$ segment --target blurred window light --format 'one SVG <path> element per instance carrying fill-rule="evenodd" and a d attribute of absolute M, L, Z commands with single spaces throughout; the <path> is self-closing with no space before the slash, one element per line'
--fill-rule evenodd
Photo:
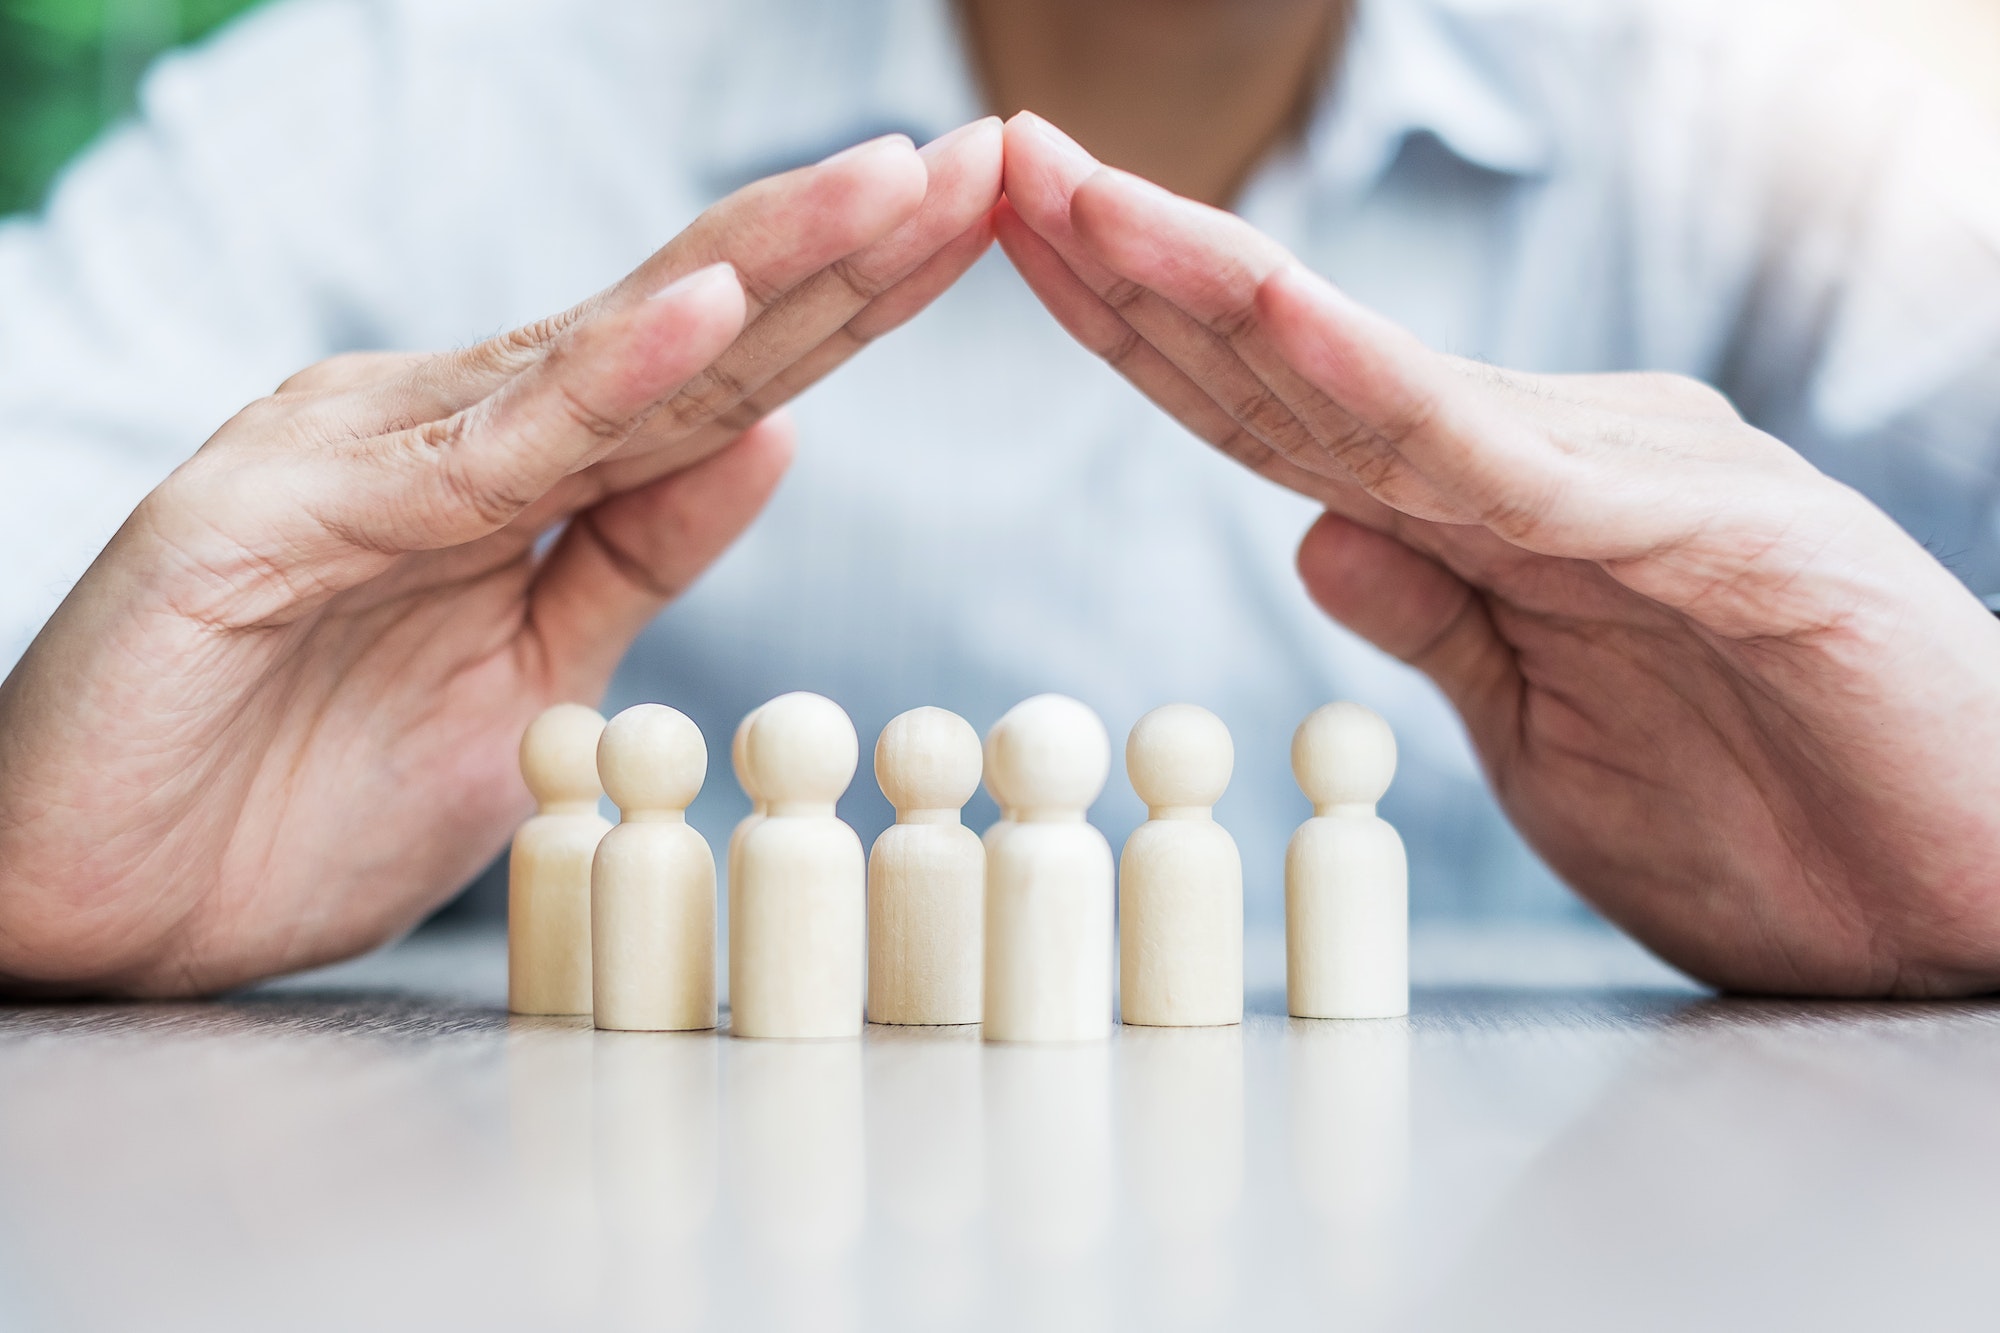
<path fill-rule="evenodd" d="M 1865 40 L 1877 43 L 1910 59 L 1990 109 L 2000 113 L 2000 0 L 1765 0 L 1769 3 L 1787 5 L 1830 21 L 1844 23 Z"/>

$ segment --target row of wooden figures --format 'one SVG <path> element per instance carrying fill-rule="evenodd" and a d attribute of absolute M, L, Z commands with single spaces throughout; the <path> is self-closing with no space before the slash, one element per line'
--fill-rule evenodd
<path fill-rule="evenodd" d="M 991 1041 L 1076 1041 L 1106 1036 L 1111 1020 L 1115 872 L 1108 842 L 1084 817 L 1108 778 L 1109 740 L 1100 718 L 1076 699 L 1043 694 L 1015 706 L 981 740 L 965 720 L 941 708 L 921 707 L 892 719 L 875 746 L 875 775 L 898 816 L 865 859 L 857 834 L 834 813 L 859 761 L 856 731 L 842 708 L 820 695 L 795 692 L 770 701 L 744 718 L 731 747 L 736 773 L 753 807 L 728 844 L 729 969 L 733 1034 L 757 1039 L 855 1036 L 863 1024 L 982 1025 Z M 663 704 L 638 704 L 607 722 L 589 707 L 561 704 L 535 719 L 522 739 L 521 769 L 540 809 L 516 834 L 510 866 L 510 1009 L 523 1014 L 592 1014 L 600 1029 L 699 1030 L 717 1025 L 715 863 L 707 841 L 684 818 L 706 775 L 707 746 L 692 720 Z M 1175 703 L 1140 718 L 1126 743 L 1127 772 L 1150 817 L 1127 840 L 1116 878 L 1120 1009 L 1126 1024 L 1197 1027 L 1238 1023 L 1243 1013 L 1242 870 L 1235 842 L 1211 815 L 1233 772 L 1233 744 L 1226 726 L 1205 708 Z M 1293 737 L 1292 769 L 1316 812 L 1293 836 L 1286 860 L 1287 995 L 1292 1015 L 1317 1018 L 1381 1018 L 1407 1013 L 1407 874 L 1402 840 L 1374 811 L 1395 773 L 1394 734 L 1373 711 L 1338 702 L 1311 713 Z M 983 779 L 1001 814 L 982 839 L 961 824 L 961 808 Z M 614 828 L 596 810 L 607 792 L 623 817 Z"/>

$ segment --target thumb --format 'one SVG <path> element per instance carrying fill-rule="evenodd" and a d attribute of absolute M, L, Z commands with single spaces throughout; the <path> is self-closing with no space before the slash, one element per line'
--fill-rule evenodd
<path fill-rule="evenodd" d="M 764 419 L 722 450 L 690 468 L 606 500 L 576 515 L 548 554 L 528 592 L 528 627 L 546 653 L 550 682 L 562 697 L 596 697 L 632 642 L 665 605 L 683 593 L 762 510 L 790 462 L 796 435 L 789 416 L 780 412 Z"/>
<path fill-rule="evenodd" d="M 1475 740 L 1492 756 L 1494 743 L 1510 736 L 1517 722 L 1521 681 L 1513 651 L 1496 629 L 1485 597 L 1447 568 L 1395 538 L 1328 511 L 1307 532 L 1298 551 L 1297 566 L 1308 593 L 1322 610 L 1366 640 L 1429 675 L 1460 712 Z"/>

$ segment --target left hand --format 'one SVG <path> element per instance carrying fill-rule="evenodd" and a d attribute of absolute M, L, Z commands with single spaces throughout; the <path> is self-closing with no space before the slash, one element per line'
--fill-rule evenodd
<path fill-rule="evenodd" d="M 1741 418 L 1713 389 L 1670 375 L 1523 376 L 1439 353 L 1345 297 L 1243 221 L 1100 166 L 1052 127 L 1025 113 L 1008 126 L 1000 243 L 1061 323 L 1197 434 L 1257 471 L 1328 506 L 1300 549 L 1299 568 L 1316 602 L 1359 634 L 1429 674 L 1461 712 L 1503 804 L 1529 841 L 1584 896 L 1670 962 L 1720 987 L 1843 995 L 1952 995 L 2000 988 L 2000 623 L 1883 512 Z"/>

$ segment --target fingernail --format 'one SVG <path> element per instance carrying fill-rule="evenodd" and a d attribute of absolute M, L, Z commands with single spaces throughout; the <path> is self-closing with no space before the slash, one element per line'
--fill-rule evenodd
<path fill-rule="evenodd" d="M 1014 118 L 1023 122 L 1024 127 L 1044 137 L 1058 150 L 1075 159 L 1095 164 L 1097 160 L 1075 140 L 1051 122 L 1031 111 L 1023 110 Z"/>
<path fill-rule="evenodd" d="M 656 301 L 689 295 L 704 287 L 727 285 L 739 285 L 733 265 L 726 261 L 719 261 L 699 268 L 681 276 L 652 294 L 648 299 Z"/>
<path fill-rule="evenodd" d="M 823 159 L 819 164 L 823 166 L 839 162 L 877 149 L 890 143 L 900 143 L 903 147 L 914 150 L 914 143 L 907 134 L 898 132 L 880 136 L 852 146 L 834 153 Z"/>
<path fill-rule="evenodd" d="M 925 145 L 918 151 L 927 158 L 939 155 L 949 147 L 964 138 L 989 126 L 997 127 L 999 122 L 997 117 L 989 116 L 958 127 L 939 136 Z"/>

